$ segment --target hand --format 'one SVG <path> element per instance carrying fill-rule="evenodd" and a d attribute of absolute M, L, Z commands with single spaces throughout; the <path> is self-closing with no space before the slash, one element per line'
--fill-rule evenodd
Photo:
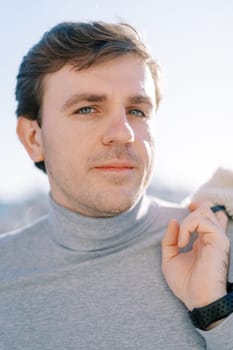
<path fill-rule="evenodd" d="M 181 224 L 174 220 L 170 221 L 166 232 L 162 242 L 162 270 L 165 278 L 170 288 L 177 297 L 182 300 L 189 310 L 207 305 L 220 298 L 226 294 L 226 284 L 228 271 L 229 257 L 229 240 L 226 234 L 226 229 L 227 221 L 226 216 L 223 212 L 213 213 L 210 208 L 211 203 L 203 203 L 196 210 L 197 204 L 190 204 L 190 210 L 195 210 L 188 215 Z M 184 248 L 190 242 L 190 236 L 192 232 L 197 232 L 197 238 L 188 252 L 180 252 L 180 248 Z"/>

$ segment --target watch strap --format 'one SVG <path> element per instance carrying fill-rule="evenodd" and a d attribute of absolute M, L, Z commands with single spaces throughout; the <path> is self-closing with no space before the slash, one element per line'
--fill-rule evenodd
<path fill-rule="evenodd" d="M 228 281 L 227 284 L 227 293 L 231 293 L 229 292 L 233 291 L 233 283 Z"/>
<path fill-rule="evenodd" d="M 231 291 L 230 290 L 230 292 L 221 298 L 210 304 L 206 306 L 199 308 L 195 308 L 191 311 L 188 312 L 190 318 L 194 326 L 197 328 L 204 330 L 212 323 L 216 321 L 220 320 L 226 317 L 233 312 L 233 291 Z M 229 283 L 229 290 L 231 287 L 231 290 L 232 290 L 232 283 Z"/>

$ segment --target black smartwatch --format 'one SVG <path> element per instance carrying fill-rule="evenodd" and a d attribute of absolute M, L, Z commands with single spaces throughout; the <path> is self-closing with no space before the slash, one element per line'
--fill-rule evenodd
<path fill-rule="evenodd" d="M 188 313 L 193 325 L 197 328 L 201 329 L 202 330 L 206 330 L 210 324 L 226 317 L 233 312 L 233 283 L 227 282 L 227 294 L 221 298 L 210 304 L 206 306 L 199 308 L 195 308 L 191 311 L 188 312 Z"/>

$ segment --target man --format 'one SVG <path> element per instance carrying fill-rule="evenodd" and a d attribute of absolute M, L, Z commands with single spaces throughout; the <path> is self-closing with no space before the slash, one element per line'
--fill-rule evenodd
<path fill-rule="evenodd" d="M 159 68 L 135 30 L 127 24 L 94 23 L 65 23 L 57 25 L 44 35 L 39 43 L 34 46 L 24 58 L 19 71 L 16 90 L 18 123 L 17 132 L 31 158 L 39 168 L 47 172 L 51 190 L 50 200 L 51 208 L 48 215 L 27 228 L 4 236 L 0 243 L 1 269 L 1 349 L 206 349 L 231 349 L 233 342 L 230 311 L 217 317 L 211 317 L 203 330 L 194 327 L 188 315 L 196 322 L 194 311 L 224 299 L 227 294 L 227 284 L 229 241 L 225 233 L 225 215 L 215 205 L 211 211 L 209 203 L 205 203 L 188 215 L 188 210 L 177 207 L 165 206 L 144 194 L 152 175 L 154 154 L 154 141 L 153 126 L 156 110 L 160 102 Z M 185 248 L 189 243 L 192 231 L 199 233 L 193 247 Z M 161 239 L 166 231 L 163 241 L 163 260 L 161 272 Z"/>

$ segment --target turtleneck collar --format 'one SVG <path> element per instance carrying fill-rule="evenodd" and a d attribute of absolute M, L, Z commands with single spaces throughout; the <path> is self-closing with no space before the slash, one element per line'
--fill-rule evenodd
<path fill-rule="evenodd" d="M 127 211 L 113 217 L 101 218 L 96 218 L 85 216 L 65 208 L 54 201 L 54 200 L 50 194 L 50 210 L 48 218 L 51 231 L 54 240 L 60 245 L 68 249 L 81 252 L 99 251 L 119 247 L 134 239 L 150 227 L 151 223 L 155 218 L 155 213 L 154 208 L 152 213 L 151 203 L 147 196 L 143 196 L 135 206 Z"/>

